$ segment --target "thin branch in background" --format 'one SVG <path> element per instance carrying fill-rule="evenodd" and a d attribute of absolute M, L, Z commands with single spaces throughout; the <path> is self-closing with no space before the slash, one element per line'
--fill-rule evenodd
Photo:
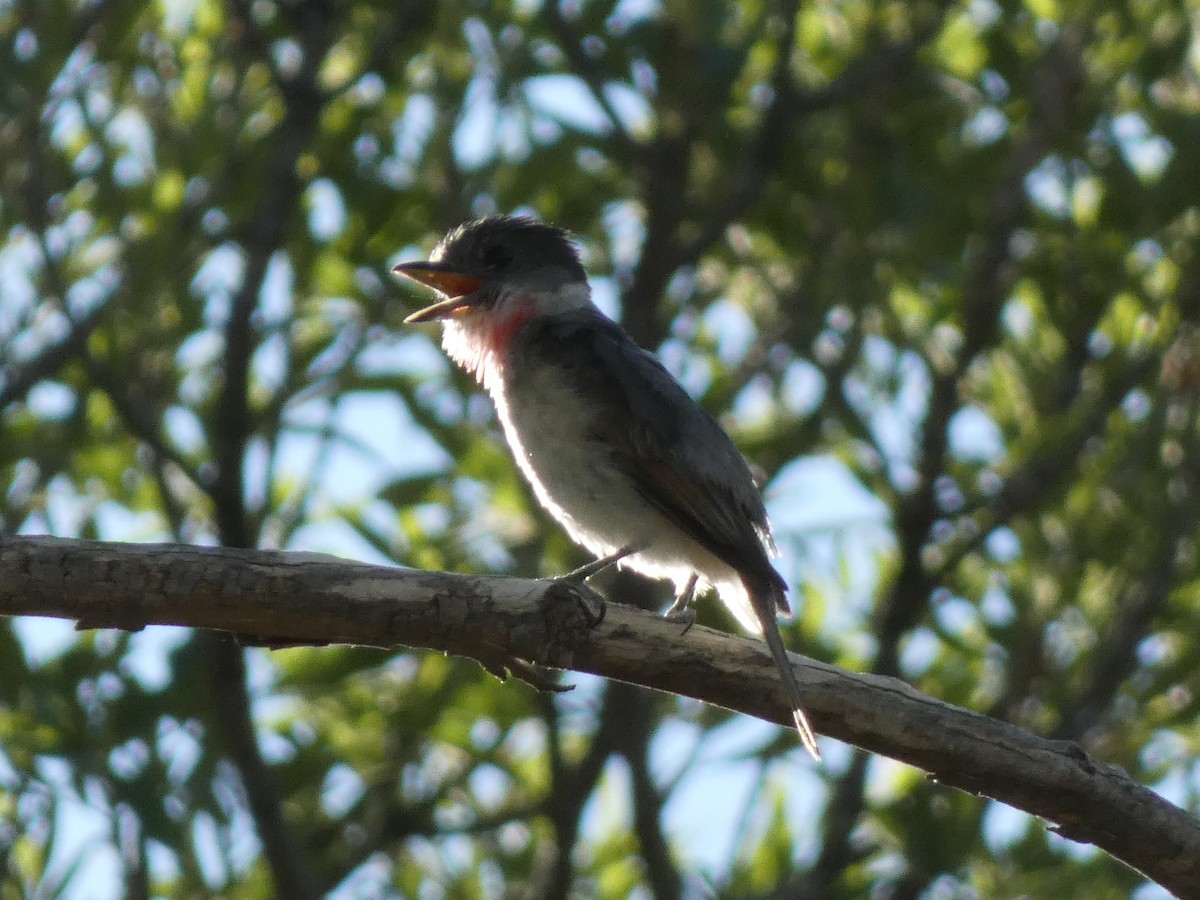
<path fill-rule="evenodd" d="M 153 449 L 148 448 L 149 462 L 147 467 L 153 478 L 169 533 L 173 541 L 184 542 L 184 525 L 186 514 L 184 508 L 176 498 L 170 483 L 170 478 L 167 468 L 168 462 Z"/>
<path fill-rule="evenodd" d="M 695 237 L 679 248 L 678 264 L 686 264 L 695 260 L 723 235 L 729 225 L 747 212 L 760 196 L 768 177 L 784 153 L 793 148 L 795 127 L 805 115 L 852 100 L 864 93 L 898 79 L 914 64 L 918 51 L 938 32 L 936 27 L 923 28 L 912 40 L 882 46 L 845 71 L 826 87 L 810 91 L 799 91 L 792 73 L 791 56 L 800 4 L 790 1 L 781 15 L 787 24 L 778 42 L 776 65 L 771 77 L 771 101 L 756 132 L 748 142 L 749 149 L 741 158 L 741 165 L 730 178 L 731 188 L 703 218 L 705 222 Z"/>
<path fill-rule="evenodd" d="M 120 302 L 121 292 L 114 293 L 106 303 L 97 305 L 82 318 L 74 317 L 65 301 L 69 286 L 47 243 L 45 231 L 37 235 L 43 259 L 43 273 L 50 283 L 52 295 L 58 298 L 59 309 L 71 324 L 71 332 L 63 342 L 50 350 L 42 365 L 32 367 L 15 381 L 24 393 L 37 380 L 51 376 L 50 365 L 62 366 L 72 362 L 80 362 L 91 384 L 103 390 L 130 434 L 147 446 L 155 456 L 172 464 L 200 490 L 204 490 L 200 474 L 166 437 L 150 410 L 129 396 L 126 390 L 140 390 L 138 380 L 122 379 L 109 365 L 93 356 L 89 350 L 87 338 L 102 321 L 106 312 Z"/>
<path fill-rule="evenodd" d="M 276 147 L 271 166 L 262 179 L 261 202 L 252 218 L 235 228 L 246 259 L 242 283 L 233 296 L 224 328 L 224 372 L 216 419 L 209 427 L 217 474 L 212 491 L 221 541 L 229 546 L 250 546 L 254 543 L 245 505 L 244 460 L 247 443 L 257 426 L 250 408 L 250 361 L 254 349 L 253 316 L 272 256 L 279 247 L 299 208 L 304 186 L 297 171 L 297 162 L 313 140 L 321 106 L 316 74 L 335 36 L 333 30 L 320 27 L 326 12 L 310 4 L 298 11 L 304 24 L 305 41 L 301 67 L 293 77 L 281 79 L 277 85 L 284 100 L 284 116 L 272 137 Z M 258 39 L 259 27 L 249 18 L 242 33 L 251 41 Z"/>
<path fill-rule="evenodd" d="M 533 895 L 541 900 L 564 900 L 573 895 L 574 853 L 579 837 L 579 828 L 584 806 L 595 791 L 608 760 L 615 751 L 616 732 L 621 726 L 621 716 L 617 704 L 608 703 L 607 691 L 597 727 L 586 752 L 578 763 L 571 764 L 557 751 L 558 766 L 551 771 L 552 778 L 546 800 L 545 811 L 553 826 L 555 839 L 541 865 L 541 870 L 534 878 L 536 886 Z M 547 697 L 545 702 L 553 704 L 555 699 Z M 554 729 L 554 741 L 560 734 Z"/>
<path fill-rule="evenodd" d="M 757 130 L 747 141 L 747 150 L 741 155 L 739 168 L 729 177 L 730 189 L 703 218 L 703 223 L 696 237 L 675 247 L 677 255 L 671 261 L 671 268 L 692 264 L 723 235 L 727 227 L 756 201 L 760 194 L 771 166 L 785 147 L 791 145 L 792 128 L 797 107 L 794 103 L 796 88 L 792 67 L 800 5 L 799 0 L 787 0 L 782 3 L 777 17 L 782 26 L 775 44 L 775 63 L 769 82 L 771 99 L 761 118 Z"/>
<path fill-rule="evenodd" d="M 264 417 L 269 423 L 282 422 L 285 412 L 314 399 L 340 394 L 343 381 L 359 360 L 359 354 L 370 344 L 370 333 L 366 323 L 355 317 L 343 325 L 328 347 L 321 351 L 316 360 L 308 369 L 302 372 L 293 368 L 289 370 L 283 383 L 266 406 Z M 286 338 L 286 331 L 281 336 Z"/>
<path fill-rule="evenodd" d="M 290 78 L 277 77 L 276 85 L 284 103 L 284 116 L 271 138 L 275 146 L 270 167 L 261 180 L 261 200 L 252 217 L 235 228 L 246 259 L 242 282 L 233 296 L 224 328 L 223 378 L 215 419 L 208 424 L 217 475 L 210 488 L 219 538 L 224 546 L 246 548 L 255 545 L 261 522 L 250 523 L 246 501 L 244 467 L 247 446 L 258 425 L 250 407 L 250 371 L 254 348 L 253 318 L 271 260 L 299 210 L 303 186 L 296 166 L 313 139 L 322 107 L 316 75 L 337 33 L 327 25 L 325 8 L 312 4 L 284 10 L 300 18 L 303 50 L 301 68 Z M 248 803 L 279 893 L 286 897 L 317 898 L 321 893 L 300 848 L 300 840 L 284 817 L 281 793 L 263 759 L 256 740 L 245 674 L 244 650 L 225 637 L 200 637 L 209 661 L 216 719 L 224 731 L 225 745 L 241 775 Z M 239 33 L 243 41 L 269 43 L 252 17 L 245 18 Z"/>
<path fill-rule="evenodd" d="M 962 514 L 973 516 L 977 525 L 967 536 L 948 546 L 942 546 L 939 564 L 931 571 L 934 581 L 943 581 L 967 555 L 978 549 L 995 529 L 1007 525 L 1017 518 L 1034 514 L 1066 486 L 1068 477 L 1076 472 L 1080 455 L 1091 438 L 1102 431 L 1105 422 L 1124 401 L 1130 391 L 1144 383 L 1157 367 L 1158 360 L 1148 355 L 1130 365 L 1121 375 L 1110 379 L 1099 396 L 1090 402 L 1086 411 L 1075 418 L 1068 429 L 1058 429 L 1045 448 L 1034 448 L 1021 466 L 1006 477 L 998 492 L 990 496 L 979 494 L 970 499 Z"/>
<path fill-rule="evenodd" d="M 1182 405 L 1181 426 L 1173 430 L 1180 456 L 1170 477 L 1163 485 L 1163 502 L 1167 512 L 1155 537 L 1156 545 L 1142 574 L 1124 589 L 1115 604 L 1115 613 L 1111 625 L 1091 653 L 1087 673 L 1073 699 L 1062 707 L 1066 714 L 1051 736 L 1079 740 L 1097 724 L 1105 711 L 1111 709 L 1116 693 L 1136 668 L 1138 647 L 1150 632 L 1153 622 L 1166 607 L 1181 577 L 1181 549 L 1200 523 L 1200 506 L 1196 502 L 1200 481 L 1195 475 L 1200 448 L 1198 439 L 1198 403 L 1196 397 L 1188 397 Z M 1170 414 L 1164 410 L 1161 415 L 1166 429 L 1170 429 Z M 1161 441 L 1149 441 L 1150 446 L 1160 446 Z"/>
<path fill-rule="evenodd" d="M 1045 51 L 1040 68 L 1047 84 L 1030 128 L 1009 154 L 1007 169 L 989 198 L 987 223 L 964 287 L 963 345 L 952 369 L 944 372 L 929 364 L 933 376 L 927 408 L 917 444 L 917 488 L 899 499 L 895 520 L 900 542 L 900 567 L 892 588 L 876 610 L 877 655 L 873 671 L 886 675 L 899 675 L 899 643 L 928 607 L 928 597 L 934 583 L 922 556 L 933 525 L 941 515 L 934 486 L 945 469 L 949 419 L 959 407 L 959 383 L 972 362 L 995 338 L 999 315 L 1014 273 L 1008 262 L 1011 238 L 1023 219 L 1028 203 L 1024 178 L 1064 125 L 1063 105 L 1068 103 L 1079 66 L 1081 47 L 1073 29 L 1067 27 L 1059 41 Z"/>
<path fill-rule="evenodd" d="M 551 34 L 555 36 L 572 72 L 587 88 L 592 98 L 604 113 L 610 127 L 612 138 L 627 155 L 631 156 L 638 151 L 640 144 L 626 129 L 622 119 L 611 102 L 605 89 L 604 73 L 594 60 L 585 52 L 581 40 L 563 16 L 560 6 L 560 0 L 547 0 L 542 5 L 542 18 Z"/>
<path fill-rule="evenodd" d="M 303 381 L 290 377 L 286 386 L 277 391 L 264 415 L 268 433 L 268 470 L 264 480 L 266 484 L 276 484 L 280 457 L 278 450 L 279 435 L 285 427 L 293 434 L 305 430 L 289 424 L 286 419 L 287 412 L 300 404 L 324 395 L 327 389 L 338 384 L 355 362 L 367 341 L 367 330 L 357 321 L 343 331 L 350 331 L 350 340 L 336 342 L 338 346 L 331 359 L 317 372 L 306 373 Z M 295 479 L 295 487 L 292 496 L 282 501 L 269 522 L 265 521 L 263 537 L 273 546 L 286 547 L 302 522 L 314 499 L 315 491 L 325 474 L 336 443 L 348 439 L 335 427 L 336 401 L 329 403 L 328 416 L 313 435 L 319 444 L 307 472 Z M 367 457 L 378 457 L 378 450 L 364 445 L 352 444 Z M 335 388 L 330 392 L 338 397 L 342 393 Z"/>
<path fill-rule="evenodd" d="M 106 362 L 95 358 L 84 350 L 78 358 L 93 385 L 101 390 L 112 404 L 126 430 L 136 439 L 150 449 L 155 456 L 172 465 L 181 473 L 199 490 L 206 491 L 205 481 L 200 472 L 170 441 L 161 428 L 161 423 L 143 399 L 130 395 L 139 390 L 138 381 L 123 378 Z"/>
<path fill-rule="evenodd" d="M 664 833 L 662 820 L 663 798 L 650 772 L 649 741 L 658 718 L 655 707 L 657 699 L 644 690 L 615 682 L 610 687 L 605 703 L 624 711 L 624 726 L 615 733 L 619 742 L 615 751 L 623 756 L 629 767 L 632 785 L 633 813 L 633 830 L 638 839 L 649 885 L 656 900 L 675 900 L 683 895 L 682 876 L 672 857 L 671 849 Z"/>
<path fill-rule="evenodd" d="M 787 894 L 781 894 L 803 900 L 821 900 L 832 895 L 843 873 L 863 858 L 867 851 L 855 846 L 853 838 L 856 825 L 866 809 L 866 780 L 871 755 L 855 748 L 844 772 L 840 774 L 834 783 L 822 819 L 821 833 L 825 839 L 816 861 L 805 874 L 786 887 Z"/>
<path fill-rule="evenodd" d="M 413 37 L 428 33 L 439 5 L 422 0 L 403 0 L 376 9 L 381 12 L 386 9 L 391 16 L 386 28 L 382 28 L 365 57 L 362 72 L 389 73 L 404 62 L 407 58 L 396 50 Z"/>
<path fill-rule="evenodd" d="M 0 409 L 14 402 L 24 399 L 31 388 L 38 382 L 56 377 L 61 370 L 75 360 L 83 350 L 91 333 L 101 324 L 109 307 L 107 303 L 96 305 L 80 318 L 69 318 L 69 331 L 61 339 L 47 343 L 35 356 L 20 362 L 6 361 L 0 373 Z"/>
<path fill-rule="evenodd" d="M 132 808 L 124 804 L 117 804 L 113 810 L 115 839 L 114 843 L 119 849 L 123 871 L 124 900 L 150 900 L 149 875 L 146 853 L 146 844 L 140 820 Z"/>
<path fill-rule="evenodd" d="M 264 537 L 271 545 L 283 548 L 289 546 L 297 530 L 305 520 L 305 515 L 311 508 L 317 489 L 327 471 L 330 460 L 338 442 L 344 437 L 333 423 L 332 409 L 330 416 L 317 433 L 318 446 L 308 471 L 296 479 L 297 484 L 291 496 L 283 500 L 269 522 L 264 522 Z M 273 459 L 278 453 L 272 453 Z"/>
<path fill-rule="evenodd" d="M 220 730 L 223 744 L 236 764 L 258 835 L 271 866 L 279 896 L 301 900 L 317 900 L 323 893 L 311 873 L 294 831 L 284 815 L 280 789 L 270 768 L 263 759 L 258 746 L 246 684 L 245 651 L 229 635 L 211 632 L 199 632 L 194 639 L 200 643 L 209 666 L 215 726 Z"/>

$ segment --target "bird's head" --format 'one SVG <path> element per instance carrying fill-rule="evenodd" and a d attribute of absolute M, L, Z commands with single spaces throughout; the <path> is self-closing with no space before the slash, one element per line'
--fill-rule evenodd
<path fill-rule="evenodd" d="M 443 299 L 408 316 L 406 322 L 413 323 L 442 320 L 450 324 L 487 324 L 493 327 L 537 316 L 554 316 L 591 305 L 586 276 L 575 248 L 566 231 L 526 217 L 495 216 L 471 221 L 451 230 L 436 246 L 429 261 L 403 263 L 392 270 L 437 291 Z"/>

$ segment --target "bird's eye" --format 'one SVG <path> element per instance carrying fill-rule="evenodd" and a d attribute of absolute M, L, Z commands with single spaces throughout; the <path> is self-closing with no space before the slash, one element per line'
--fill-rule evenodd
<path fill-rule="evenodd" d="M 484 249 L 482 255 L 482 263 L 488 270 L 497 271 L 507 268 L 511 262 L 512 256 L 509 250 L 503 246 L 498 244 L 493 244 Z"/>

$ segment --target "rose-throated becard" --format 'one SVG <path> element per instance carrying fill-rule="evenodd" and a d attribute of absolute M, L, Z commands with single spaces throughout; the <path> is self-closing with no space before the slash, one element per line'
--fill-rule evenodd
<path fill-rule="evenodd" d="M 393 270 L 439 292 L 444 299 L 407 317 L 406 322 L 442 321 L 442 345 L 453 361 L 473 374 L 493 400 L 511 451 L 538 499 L 574 539 L 607 563 L 614 562 L 651 577 L 671 579 L 678 595 L 670 613 L 684 619 L 696 587 L 713 588 L 745 629 L 764 636 L 782 677 L 803 745 L 819 760 L 815 737 L 802 708 L 801 696 L 775 617 L 788 611 L 784 581 L 769 562 L 773 544 L 763 502 L 746 461 L 714 419 L 701 409 L 659 362 L 593 305 L 585 272 L 567 232 L 530 218 L 495 216 L 465 223 L 445 235 L 428 261 L 401 264 Z"/>

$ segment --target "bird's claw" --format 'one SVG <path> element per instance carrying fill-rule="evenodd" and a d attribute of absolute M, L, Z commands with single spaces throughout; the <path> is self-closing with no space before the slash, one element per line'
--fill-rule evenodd
<path fill-rule="evenodd" d="M 601 625 L 606 615 L 607 601 L 601 594 L 583 581 L 575 578 L 573 573 L 552 580 L 553 584 L 561 585 L 576 601 L 586 621 L 586 626 L 589 630 Z"/>
<path fill-rule="evenodd" d="M 695 610 L 689 607 L 676 610 L 674 607 L 663 615 L 664 620 L 672 623 L 684 625 L 680 636 L 685 635 L 695 623 L 697 616 Z"/>
<path fill-rule="evenodd" d="M 663 617 L 666 621 L 683 624 L 684 626 L 681 636 L 688 632 L 696 620 L 696 614 L 691 605 L 695 595 L 698 576 L 694 573 L 689 579 L 672 605 Z"/>
<path fill-rule="evenodd" d="M 574 585 L 579 592 L 580 605 L 586 617 L 589 629 L 594 629 L 602 623 L 606 615 L 607 609 L 607 600 L 595 590 L 584 584 Z M 594 609 L 589 606 L 589 602 L 594 604 Z"/>

